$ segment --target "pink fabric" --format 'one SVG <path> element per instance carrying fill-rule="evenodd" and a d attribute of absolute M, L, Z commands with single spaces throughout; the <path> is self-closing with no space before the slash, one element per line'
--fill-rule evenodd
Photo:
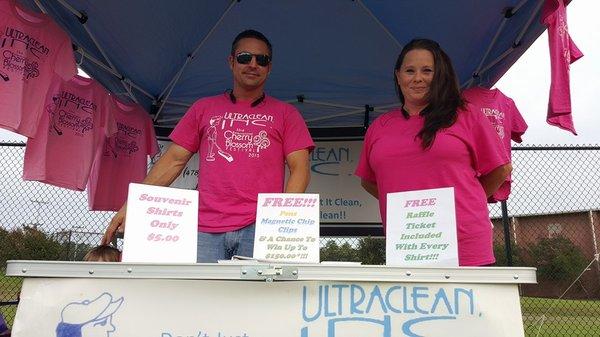
<path fill-rule="evenodd" d="M 506 96 L 499 89 L 493 89 L 489 90 L 481 87 L 474 87 L 463 91 L 463 97 L 474 106 L 475 111 L 479 111 L 485 115 L 494 127 L 499 137 L 503 144 L 509 158 L 511 158 L 511 139 L 516 142 L 521 143 L 522 141 L 521 136 L 524 134 L 528 127 L 512 99 Z M 487 200 L 490 202 L 503 201 L 508 199 L 511 189 L 511 177 L 509 176 L 494 195 Z"/>
<path fill-rule="evenodd" d="M 71 42 L 67 34 L 46 15 L 29 11 L 16 4 L 14 0 L 0 0 L 0 56 L 2 60 L 0 67 L 0 127 L 28 137 L 34 137 L 44 108 L 44 100 L 55 73 L 67 81 L 77 73 Z"/>
<path fill-rule="evenodd" d="M 284 167 L 286 155 L 298 150 L 314 148 L 314 144 L 303 119 L 299 112 L 291 105 L 266 96 L 263 102 L 254 107 L 248 102 L 232 103 L 226 94 L 197 100 L 187 112 L 170 135 L 173 142 L 192 152 L 199 152 L 199 231 L 215 233 L 233 231 L 244 227 L 254 222 L 256 217 L 256 203 L 258 193 L 281 193 L 284 189 Z"/>
<path fill-rule="evenodd" d="M 456 211 L 459 261 L 460 266 L 493 264 L 492 234 L 485 194 L 478 178 L 509 162 L 508 157 L 492 126 L 482 114 L 473 112 L 471 106 L 463 111 L 459 111 L 457 120 L 451 127 L 439 131 L 431 148 L 424 151 L 421 146 L 421 139 L 415 137 L 425 122 L 421 116 L 414 116 L 406 119 L 399 110 L 393 110 L 377 118 L 367 131 L 360 159 L 355 174 L 365 180 L 375 183 L 378 187 L 380 211 L 385 230 L 387 193 L 448 187 L 454 187 Z"/>
<path fill-rule="evenodd" d="M 117 125 L 118 132 L 104 141 L 103 151 L 98 151 L 92 170 L 88 185 L 88 205 L 91 210 L 102 211 L 117 211 L 126 201 L 128 192 L 129 182 L 140 183 L 147 175 L 148 156 L 155 156 L 159 151 L 152 121 L 147 112 L 140 106 L 136 104 L 126 104 L 119 101 L 113 96 L 112 100 L 114 104 L 113 114 Z"/>
<path fill-rule="evenodd" d="M 105 136 L 110 136 L 116 132 L 116 126 L 111 111 L 112 106 L 108 92 L 95 81 L 84 77 L 76 76 L 68 81 L 62 81 L 59 77 L 55 77 L 46 97 L 44 110 L 39 127 L 34 138 L 28 140 L 24 160 L 24 179 L 38 181 L 69 189 L 83 191 L 87 183 L 93 161 L 97 151 L 101 150 L 101 146 Z"/>
<path fill-rule="evenodd" d="M 551 82 L 547 118 L 547 123 L 569 131 L 576 135 L 577 134 L 573 123 L 571 112 L 570 80 L 569 73 L 571 64 L 583 56 L 582 52 L 580 51 L 572 40 L 568 32 L 566 9 L 563 0 L 546 0 L 542 12 L 542 21 L 548 28 L 549 45 L 551 66 Z"/>

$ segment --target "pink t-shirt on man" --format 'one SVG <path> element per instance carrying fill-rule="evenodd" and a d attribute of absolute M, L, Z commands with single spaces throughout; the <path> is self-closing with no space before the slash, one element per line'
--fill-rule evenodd
<path fill-rule="evenodd" d="M 542 23 L 548 27 L 549 44 L 551 69 L 551 80 L 547 118 L 547 123 L 569 131 L 576 135 L 571 113 L 570 78 L 570 64 L 580 59 L 583 55 L 572 40 L 568 32 L 566 8 L 563 0 L 546 0 L 542 10 Z"/>
<path fill-rule="evenodd" d="M 199 202 L 199 231 L 213 233 L 235 231 L 255 222 L 258 193 L 280 193 L 284 191 L 284 169 L 286 156 L 295 151 L 305 149 L 313 150 L 314 145 L 302 116 L 293 106 L 268 96 L 260 103 L 253 108 L 250 102 L 239 101 L 232 103 L 228 94 L 199 99 L 189 109 L 170 135 L 171 141 L 189 151 L 199 153 L 199 175 L 198 180 Z"/>
<path fill-rule="evenodd" d="M 88 203 L 90 210 L 101 211 L 118 211 L 126 201 L 128 192 L 129 183 L 139 183 L 147 176 L 148 156 L 155 156 L 159 151 L 152 121 L 147 112 L 140 106 L 136 104 L 127 104 L 118 100 L 115 96 L 111 96 L 114 108 L 112 112 L 117 125 L 117 133 L 104 140 L 103 151 L 98 151 L 91 173 L 88 185 Z"/>
<path fill-rule="evenodd" d="M 48 15 L 32 12 L 23 8 L 17 4 L 15 0 L 0 0 L 0 127 L 28 137 L 34 137 L 43 111 L 45 97 L 55 74 L 66 80 L 74 76 L 77 72 L 70 38 Z"/>
<path fill-rule="evenodd" d="M 479 87 L 474 87 L 463 91 L 462 96 L 472 105 L 475 110 L 480 112 L 485 115 L 495 129 L 504 146 L 509 158 L 511 158 L 511 139 L 518 143 L 522 142 L 522 136 L 529 127 L 521 115 L 513 100 L 505 95 L 498 89 L 487 89 Z M 507 200 L 511 191 L 511 177 L 509 176 L 506 180 L 492 196 L 487 201 L 494 202 Z"/>
<path fill-rule="evenodd" d="M 102 145 L 104 138 L 116 133 L 116 125 L 111 112 L 112 104 L 108 93 L 97 81 L 77 75 L 68 81 L 64 81 L 56 75 L 47 95 L 40 125 L 34 137 L 28 140 L 24 160 L 24 179 L 38 181 L 65 188 L 81 191 L 85 189 L 93 162 L 97 152 L 102 149 Z"/>
<path fill-rule="evenodd" d="M 424 117 L 418 116 L 404 117 L 399 109 L 393 110 L 377 118 L 370 126 L 366 134 L 362 152 L 355 174 L 361 178 L 377 185 L 380 210 L 385 230 L 387 198 L 388 193 L 449 187 L 454 187 L 457 227 L 459 264 L 463 266 L 492 264 L 495 260 L 492 245 L 492 231 L 488 211 L 485 192 L 478 178 L 509 162 L 509 159 L 495 131 L 484 115 L 474 111 L 472 107 L 468 107 L 464 110 L 459 110 L 457 120 L 451 127 L 438 131 L 430 149 L 422 150 L 421 139 L 416 137 L 424 124 Z"/>

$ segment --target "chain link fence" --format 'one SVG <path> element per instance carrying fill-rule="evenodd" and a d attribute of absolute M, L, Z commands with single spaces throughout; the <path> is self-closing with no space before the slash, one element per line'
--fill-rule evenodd
<path fill-rule="evenodd" d="M 578 146 L 574 147 L 514 147 L 513 152 L 513 176 L 512 193 L 504 211 L 499 203 L 490 205 L 490 212 L 494 226 L 494 249 L 498 265 L 533 266 L 538 268 L 538 284 L 521 286 L 521 300 L 526 336 L 600 336 L 600 266 L 598 259 L 600 232 L 600 146 Z M 19 279 L 4 276 L 5 259 L 80 260 L 89 249 L 98 244 L 103 232 L 113 213 L 87 211 L 87 193 L 71 191 L 36 182 L 22 181 L 22 165 L 25 147 L 21 144 L 5 144 L 0 145 L 0 260 L 0 311 L 11 324 L 14 318 L 21 284 Z M 385 239 L 373 237 L 322 237 L 321 242 L 321 260 L 360 261 L 364 264 L 383 264 L 385 260 Z M 511 240 L 506 242 L 506 229 Z"/>

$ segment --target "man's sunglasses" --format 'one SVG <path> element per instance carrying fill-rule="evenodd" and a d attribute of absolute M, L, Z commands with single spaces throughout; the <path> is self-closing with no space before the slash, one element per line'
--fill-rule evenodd
<path fill-rule="evenodd" d="M 235 59 L 236 59 L 237 63 L 242 64 L 249 64 L 254 56 L 256 59 L 256 63 L 260 66 L 264 67 L 268 66 L 271 61 L 270 55 L 254 54 L 247 52 L 241 52 L 236 55 Z"/>

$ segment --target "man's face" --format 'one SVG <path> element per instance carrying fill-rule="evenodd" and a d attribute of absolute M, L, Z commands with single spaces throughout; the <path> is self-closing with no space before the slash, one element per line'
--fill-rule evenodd
<path fill-rule="evenodd" d="M 238 43 L 234 55 L 229 55 L 229 62 L 233 75 L 235 87 L 236 86 L 248 91 L 263 87 L 271 68 L 271 63 L 265 66 L 262 66 L 257 63 L 256 56 L 253 57 L 248 64 L 241 64 L 236 60 L 236 56 L 240 53 L 250 53 L 254 55 L 270 55 L 267 45 L 262 41 L 252 38 L 243 38 Z"/>

